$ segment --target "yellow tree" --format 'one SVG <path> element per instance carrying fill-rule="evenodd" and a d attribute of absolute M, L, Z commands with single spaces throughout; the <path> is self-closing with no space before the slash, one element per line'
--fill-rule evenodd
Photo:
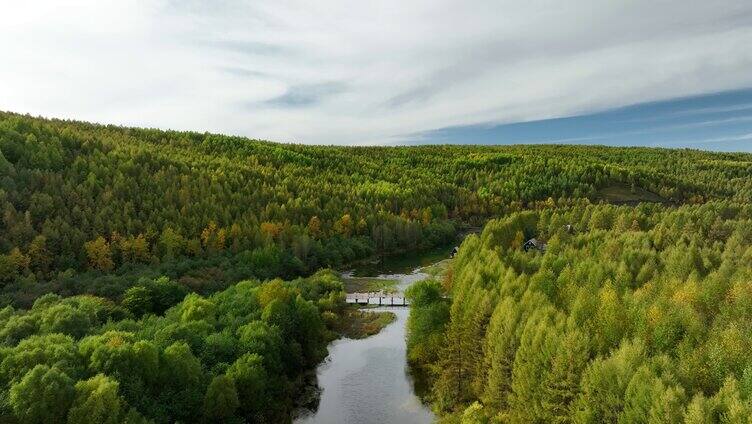
<path fill-rule="evenodd" d="M 203 230 L 201 234 L 201 240 L 204 248 L 209 248 L 212 240 L 217 230 L 217 226 L 214 221 L 210 221 L 207 225 Z"/>
<path fill-rule="evenodd" d="M 39 271 L 45 274 L 47 273 L 52 262 L 52 257 L 46 246 L 46 237 L 42 235 L 37 235 L 29 246 L 28 253 L 31 267 L 36 271 Z"/>
<path fill-rule="evenodd" d="M 269 239 L 273 239 L 277 237 L 282 231 L 282 227 L 280 224 L 271 222 L 263 222 L 260 226 L 260 230 L 264 237 Z"/>
<path fill-rule="evenodd" d="M 101 236 L 92 241 L 86 242 L 84 246 L 89 262 L 90 267 L 100 270 L 105 271 L 111 270 L 114 266 L 114 263 L 112 259 L 112 255 L 109 243 Z"/>
<path fill-rule="evenodd" d="M 210 251 L 218 252 L 223 250 L 225 246 L 226 236 L 226 230 L 223 228 L 218 228 L 217 224 L 213 221 L 210 221 L 206 228 L 202 231 L 201 238 L 204 248 Z"/>
<path fill-rule="evenodd" d="M 334 227 L 336 232 L 347 237 L 351 236 L 352 230 L 352 219 L 349 214 L 345 214 L 336 222 Z"/>
<path fill-rule="evenodd" d="M 309 235 L 314 238 L 318 238 L 321 234 L 321 223 L 320 219 L 316 216 L 312 216 L 309 221 L 307 226 Z"/>
<path fill-rule="evenodd" d="M 424 208 L 422 212 L 421 219 L 423 225 L 427 225 L 431 222 L 432 218 L 432 213 L 430 208 Z"/>

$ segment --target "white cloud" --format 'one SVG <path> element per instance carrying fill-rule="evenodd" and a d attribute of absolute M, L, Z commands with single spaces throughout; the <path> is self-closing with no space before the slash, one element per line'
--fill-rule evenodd
<path fill-rule="evenodd" d="M 693 140 L 689 142 L 685 140 L 677 140 L 675 141 L 662 143 L 662 145 L 670 146 L 693 145 L 698 145 L 721 144 L 732 142 L 739 142 L 743 141 L 752 140 L 752 133 L 745 133 L 747 134 L 742 134 L 719 137 L 715 137 L 702 139 L 698 140 Z"/>
<path fill-rule="evenodd" d="M 3 60 L 0 69 L 0 109 L 109 123 L 231 133 L 276 140 L 310 143 L 380 143 L 447 126 L 509 122 L 565 116 L 636 103 L 752 86 L 752 4 L 747 0 L 717 2 L 558 0 L 532 1 L 400 1 L 354 2 L 341 0 L 301 1 L 100 1 L 79 0 L 19 2 L 4 5 L 0 39 Z"/>

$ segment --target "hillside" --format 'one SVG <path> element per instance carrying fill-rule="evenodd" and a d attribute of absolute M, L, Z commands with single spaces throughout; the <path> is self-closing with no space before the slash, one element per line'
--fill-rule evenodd
<path fill-rule="evenodd" d="M 564 146 L 485 146 L 349 147 L 289 145 L 221 135 L 117 127 L 0 113 L 0 344 L 0 422 L 289 422 L 313 369 L 326 357 L 328 343 L 351 325 L 340 278 L 327 268 L 378 255 L 411 254 L 450 242 L 463 230 L 487 223 L 481 235 L 468 236 L 441 281 L 427 280 L 409 289 L 412 302 L 407 346 L 412 370 L 427 381 L 426 398 L 446 421 L 498 422 L 633 422 L 651 414 L 673 421 L 686 416 L 699 423 L 708 416 L 739 416 L 750 412 L 747 402 L 752 391 L 750 286 L 752 233 L 752 155 L 681 150 Z M 533 237 L 547 243 L 545 251 L 524 251 L 523 242 Z"/>
<path fill-rule="evenodd" d="M 752 205 L 728 200 L 671 208 L 649 203 L 637 207 L 577 204 L 561 208 L 516 213 L 487 223 L 481 235 L 468 237 L 444 280 L 424 283 L 414 289 L 408 344 L 411 364 L 427 376 L 432 385 L 427 397 L 449 422 L 565 422 L 588 423 L 617 422 L 664 422 L 668 423 L 745 422 L 752 413 L 752 344 L 749 337 L 752 324 Z M 545 251 L 522 249 L 522 241 L 532 236 L 548 242 Z"/>
<path fill-rule="evenodd" d="M 563 146 L 528 146 L 330 147 L 279 144 L 231 136 L 117 127 L 0 113 L 0 279 L 5 286 L 2 302 L 28 306 L 42 293 L 52 291 L 65 295 L 91 293 L 117 299 L 137 278 L 168 275 L 194 291 L 209 293 L 243 278 L 293 277 L 310 273 L 323 266 L 337 266 L 369 255 L 422 249 L 451 241 L 459 228 L 484 222 L 489 218 L 566 199 L 589 198 L 596 202 L 610 186 L 625 187 L 635 193 L 648 192 L 673 203 L 698 203 L 718 197 L 747 201 L 752 195 L 752 186 L 746 177 L 752 169 L 752 154 L 709 154 L 701 151 Z"/>

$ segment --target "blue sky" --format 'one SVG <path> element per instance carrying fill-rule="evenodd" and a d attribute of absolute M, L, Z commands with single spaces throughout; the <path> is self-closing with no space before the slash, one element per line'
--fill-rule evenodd
<path fill-rule="evenodd" d="M 752 152 L 752 88 L 719 93 L 638 104 L 597 113 L 561 118 L 500 125 L 480 125 L 445 128 L 416 135 L 412 143 L 503 144 L 554 143 L 561 144 L 591 144 L 617 146 L 647 146 L 652 147 L 691 148 L 718 151 L 741 151 Z"/>
<path fill-rule="evenodd" d="M 678 146 L 725 150 L 748 150 L 752 75 L 752 1 L 618 0 L 385 0 L 355 3 L 350 0 L 149 0 L 38 0 L 5 2 L 0 30 L 0 110 L 118 125 L 223 133 L 282 142 L 349 145 L 388 145 L 410 143 L 527 143 L 550 142 Z"/>

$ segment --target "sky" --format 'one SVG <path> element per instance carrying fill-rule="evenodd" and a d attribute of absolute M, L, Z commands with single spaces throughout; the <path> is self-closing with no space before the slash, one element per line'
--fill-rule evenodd
<path fill-rule="evenodd" d="M 405 144 L 442 144 L 446 143 L 465 144 L 586 144 L 621 146 L 677 147 L 729 152 L 752 151 L 752 89 L 746 89 L 640 104 L 582 115 L 497 125 L 479 125 L 444 128 L 416 135 L 415 139 Z"/>
<path fill-rule="evenodd" d="M 57 1 L 39 0 L 4 4 L 0 38 L 0 110 L 113 124 L 224 133 L 285 142 L 357 145 L 443 143 L 562 143 L 685 147 L 752 152 L 752 3 L 748 0 L 693 1 L 639 0 L 529 0 L 523 1 L 387 0 L 356 2 L 341 0 L 296 1 L 180 0 L 83 0 Z"/>

